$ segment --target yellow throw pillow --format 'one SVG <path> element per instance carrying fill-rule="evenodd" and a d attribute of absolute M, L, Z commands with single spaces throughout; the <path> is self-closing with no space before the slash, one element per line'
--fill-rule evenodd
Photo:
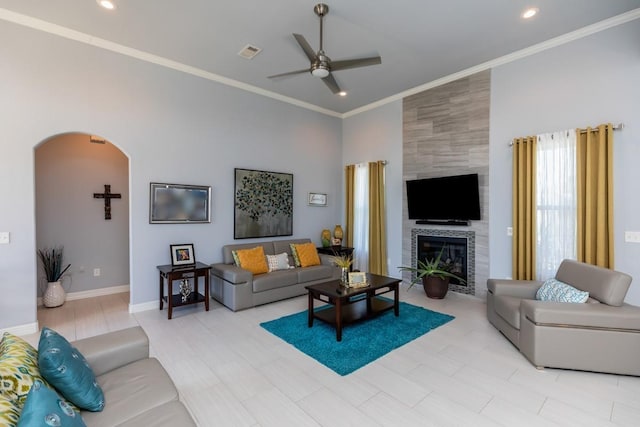
<path fill-rule="evenodd" d="M 316 247 L 313 243 L 307 243 L 303 244 L 298 244 L 294 245 L 300 262 L 300 267 L 305 267 L 317 265 L 320 265 L 320 259 L 318 255 Z"/>
<path fill-rule="evenodd" d="M 38 367 L 38 352 L 31 345 L 22 339 L 7 332 L 5 332 L 0 345 L 0 393 L 3 398 L 11 402 L 21 411 L 29 391 L 35 380 L 39 380 L 47 384 L 40 374 Z M 3 403 L 2 407 L 9 406 Z"/>
<path fill-rule="evenodd" d="M 266 261 L 266 257 L 262 246 L 259 246 L 252 249 L 248 249 L 240 250 L 236 251 L 237 256 L 240 264 L 240 267 L 249 271 L 255 274 L 260 274 L 268 272 L 268 266 Z"/>

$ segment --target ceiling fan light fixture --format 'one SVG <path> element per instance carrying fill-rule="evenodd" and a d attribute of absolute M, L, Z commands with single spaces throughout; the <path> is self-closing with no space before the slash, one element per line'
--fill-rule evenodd
<path fill-rule="evenodd" d="M 342 91 L 338 92 L 338 95 L 342 97 L 344 97 L 348 94 L 347 93 L 346 91 Z"/>
<path fill-rule="evenodd" d="M 315 77 L 323 78 L 327 77 L 330 73 L 328 69 L 322 66 L 317 66 L 319 67 L 314 68 L 311 70 L 311 74 Z"/>

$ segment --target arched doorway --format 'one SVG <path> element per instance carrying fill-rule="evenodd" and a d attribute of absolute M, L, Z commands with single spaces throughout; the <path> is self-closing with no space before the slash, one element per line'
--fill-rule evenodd
<path fill-rule="evenodd" d="M 68 293 L 67 300 L 78 299 L 107 294 L 128 291 L 130 282 L 129 201 L 129 158 L 117 146 L 102 138 L 83 133 L 65 133 L 48 138 L 38 145 L 35 149 L 36 248 L 64 247 L 64 265 L 71 263 L 68 279 L 63 282 Z M 120 195 L 119 199 L 111 199 L 110 219 L 105 218 L 105 198 L 94 198 L 95 193 L 105 193 L 105 185 L 109 185 L 111 193 Z M 42 296 L 45 281 L 40 265 L 38 271 L 38 297 Z"/>

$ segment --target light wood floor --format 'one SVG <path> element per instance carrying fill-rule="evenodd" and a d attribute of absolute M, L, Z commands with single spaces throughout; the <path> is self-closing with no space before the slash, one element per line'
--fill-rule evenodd
<path fill-rule="evenodd" d="M 201 426 L 441 426 L 640 426 L 640 378 L 549 369 L 539 372 L 502 336 L 487 322 L 484 302 L 451 292 L 443 301 L 428 300 L 421 289 L 401 290 L 401 300 L 456 316 L 455 320 L 423 336 L 349 375 L 342 377 L 262 329 L 258 323 L 306 309 L 306 296 L 234 313 L 212 301 L 211 310 L 206 313 L 202 305 L 174 310 L 174 320 L 167 320 L 166 309 L 128 314 L 128 293 L 67 302 L 60 308 L 38 310 L 39 324 L 59 331 L 72 340 L 140 324 L 149 335 L 152 355 L 159 358 L 175 382 L 182 399 Z M 38 338 L 35 334 L 26 338 L 34 344 Z"/>

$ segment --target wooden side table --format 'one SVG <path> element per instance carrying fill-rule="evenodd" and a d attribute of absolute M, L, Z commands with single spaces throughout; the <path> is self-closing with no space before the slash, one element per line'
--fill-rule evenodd
<path fill-rule="evenodd" d="M 354 248 L 350 247 L 342 246 L 331 246 L 327 247 L 318 247 L 316 252 L 323 254 L 337 256 L 346 256 L 353 257 Z M 353 271 L 353 263 L 350 267 L 350 271 Z"/>
<path fill-rule="evenodd" d="M 157 266 L 159 272 L 160 310 L 162 310 L 164 301 L 167 301 L 168 307 L 168 319 L 172 318 L 173 307 L 177 307 L 205 302 L 206 311 L 209 311 L 209 272 L 211 268 L 209 265 L 197 261 L 195 265 L 174 267 L 171 265 L 163 265 Z M 193 278 L 194 282 L 194 290 L 183 303 L 181 293 L 175 294 L 172 293 L 172 281 Z M 199 277 L 204 277 L 204 296 L 199 291 Z M 167 282 L 167 296 L 165 296 L 164 289 L 165 278 Z"/>

